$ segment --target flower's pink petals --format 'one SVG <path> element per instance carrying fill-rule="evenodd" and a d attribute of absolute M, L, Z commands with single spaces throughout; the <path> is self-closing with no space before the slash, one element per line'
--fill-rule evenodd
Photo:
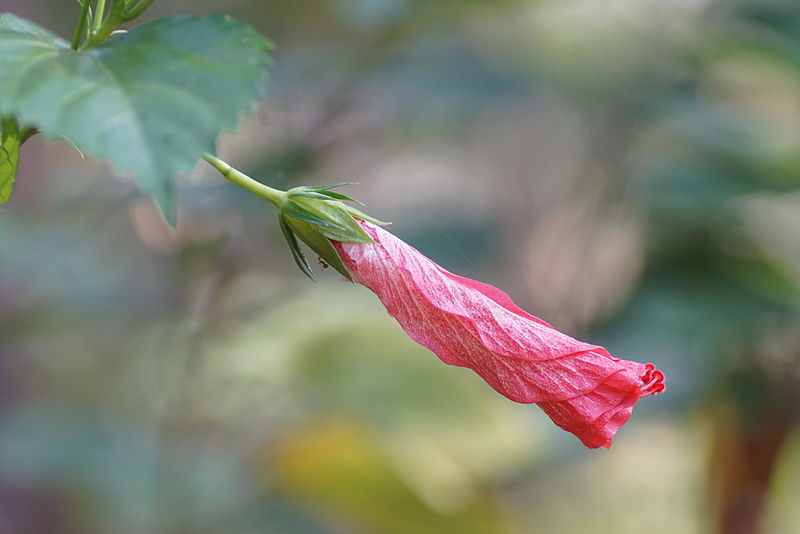
<path fill-rule="evenodd" d="M 651 365 L 613 358 L 604 348 L 575 340 L 517 307 L 505 293 L 491 286 L 449 273 L 413 248 L 379 227 L 360 221 L 363 227 L 375 239 L 375 244 L 334 243 L 355 280 L 373 291 L 412 339 L 436 353 L 445 363 L 471 368 L 497 391 L 515 401 L 539 404 L 557 425 L 575 434 L 589 447 L 610 446 L 612 436 L 631 415 L 633 406 L 640 397 L 663 391 L 663 375 Z"/>
<path fill-rule="evenodd" d="M 615 433 L 631 416 L 634 405 L 640 397 L 639 392 L 630 386 L 629 376 L 620 371 L 599 384 L 597 388 L 587 394 L 563 401 L 555 402 L 543 402 L 538 404 L 558 426 L 578 436 L 587 447 L 594 448 L 602 446 L 608 448 Z"/>
<path fill-rule="evenodd" d="M 509 295 L 495 287 L 485 283 L 454 274 L 444 269 L 441 266 L 435 265 L 441 272 L 456 282 L 476 290 L 482 293 L 489 298 L 510 311 L 523 317 L 534 321 L 551 328 L 551 325 L 516 306 Z"/>

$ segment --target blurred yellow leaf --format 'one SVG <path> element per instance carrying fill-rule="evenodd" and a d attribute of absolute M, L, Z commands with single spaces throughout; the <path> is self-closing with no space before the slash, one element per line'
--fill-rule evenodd
<path fill-rule="evenodd" d="M 405 534 L 413 532 L 434 532 L 440 534 L 497 534 L 511 531 L 496 502 L 486 490 L 474 495 L 467 504 L 457 511 L 444 513 L 434 508 L 409 487 L 383 454 L 375 440 L 362 428 L 355 423 L 339 419 L 331 419 L 293 433 L 269 453 L 265 466 L 267 476 L 278 488 L 322 517 L 338 524 L 344 523 L 361 531 L 394 534 Z"/>

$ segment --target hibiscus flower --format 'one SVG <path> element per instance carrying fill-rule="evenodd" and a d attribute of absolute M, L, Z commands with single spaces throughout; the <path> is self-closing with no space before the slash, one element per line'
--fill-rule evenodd
<path fill-rule="evenodd" d="M 663 374 L 652 365 L 614 358 L 602 347 L 576 340 L 516 306 L 507 294 L 492 286 L 450 273 L 409 245 L 377 225 L 358 219 L 359 224 L 374 242 L 343 242 L 331 240 L 352 279 L 375 293 L 390 314 L 413 340 L 434 352 L 444 363 L 472 369 L 494 389 L 513 401 L 537 404 L 561 428 L 576 435 L 588 448 L 609 447 L 616 432 L 630 417 L 639 398 L 664 391 Z"/>

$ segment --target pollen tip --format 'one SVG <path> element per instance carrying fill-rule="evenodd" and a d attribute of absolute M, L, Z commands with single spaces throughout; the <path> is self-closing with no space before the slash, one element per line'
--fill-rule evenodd
<path fill-rule="evenodd" d="M 647 364 L 645 373 L 640 377 L 643 383 L 640 387 L 639 397 L 643 397 L 660 393 L 665 390 L 665 386 L 663 382 L 665 375 L 651 364 Z"/>

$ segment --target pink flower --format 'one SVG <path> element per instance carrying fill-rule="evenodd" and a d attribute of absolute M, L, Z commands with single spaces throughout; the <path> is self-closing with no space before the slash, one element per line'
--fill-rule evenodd
<path fill-rule="evenodd" d="M 493 388 L 511 400 L 523 403 L 537 403 L 558 426 L 574 434 L 589 448 L 610 447 L 614 434 L 630 417 L 636 402 L 642 397 L 664 391 L 663 374 L 652 365 L 613 358 L 604 348 L 573 339 L 514 305 L 509 296 L 495 287 L 450 273 L 401 240 L 379 227 L 364 221 L 358 221 L 374 240 L 374 244 L 333 242 L 355 280 L 375 293 L 387 309 L 412 339 L 437 354 L 444 363 L 471 368 Z"/>

